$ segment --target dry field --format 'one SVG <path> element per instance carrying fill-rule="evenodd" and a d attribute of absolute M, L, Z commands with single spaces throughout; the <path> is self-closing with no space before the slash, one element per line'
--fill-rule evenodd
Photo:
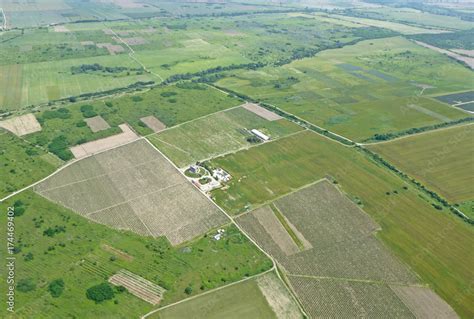
<path fill-rule="evenodd" d="M 131 37 L 129 38 L 122 38 L 123 42 L 124 42 L 129 45 L 141 45 L 149 43 L 142 37 Z M 117 40 L 116 38 L 117 42 L 121 42 L 118 38 Z"/>
<path fill-rule="evenodd" d="M 109 52 L 110 55 L 115 55 L 116 53 L 120 53 L 125 51 L 125 49 L 120 45 L 116 45 L 109 43 L 98 43 L 95 45 L 99 48 L 106 48 Z"/>
<path fill-rule="evenodd" d="M 450 306 L 429 288 L 419 287 L 395 286 L 391 286 L 391 288 L 400 299 L 412 312 L 417 318 L 444 319 L 458 318 L 457 314 L 453 310 Z"/>
<path fill-rule="evenodd" d="M 159 304 L 165 291 L 165 289 L 129 271 L 122 269 L 108 279 L 109 282 L 117 286 L 122 286 L 126 288 L 130 293 L 147 302 L 155 305 Z"/>
<path fill-rule="evenodd" d="M 148 116 L 146 117 L 140 118 L 140 121 L 144 123 L 144 124 L 155 132 L 159 132 L 165 129 L 166 127 L 167 126 L 154 116 Z"/>
<path fill-rule="evenodd" d="M 256 281 L 260 290 L 264 296 L 270 306 L 275 313 L 277 318 L 284 319 L 293 319 L 302 318 L 301 312 L 293 299 L 289 294 L 286 288 L 282 284 L 282 283 L 275 274 L 271 273 L 257 278 Z"/>
<path fill-rule="evenodd" d="M 139 138 L 134 131 L 133 132 L 127 124 L 122 124 L 118 126 L 121 128 L 122 132 L 118 134 L 101 139 L 89 142 L 72 147 L 70 149 L 76 159 L 82 158 L 116 147 L 133 141 Z"/>
<path fill-rule="evenodd" d="M 276 258 L 285 270 L 290 274 L 345 278 L 351 278 L 361 280 L 373 280 L 402 283 L 417 283 L 417 278 L 407 268 L 392 256 L 388 250 L 383 247 L 372 234 L 379 227 L 361 209 L 347 198 L 335 187 L 329 182 L 325 180 L 277 200 L 274 204 L 286 218 L 298 237 L 303 237 L 312 247 L 295 253 L 295 247 L 288 248 L 289 235 L 283 236 L 275 240 L 282 232 L 282 228 L 268 226 L 268 216 L 266 223 L 262 223 L 261 215 L 265 208 L 258 209 L 237 219 L 238 223 L 258 242 L 272 255 Z"/>
<path fill-rule="evenodd" d="M 279 120 L 283 118 L 277 114 L 266 109 L 256 104 L 252 103 L 246 103 L 241 106 L 251 112 L 255 113 L 257 115 L 267 120 L 272 121 Z"/>
<path fill-rule="evenodd" d="M 416 318 L 411 312 L 388 286 L 384 284 L 379 284 L 341 280 L 305 278 L 290 276 L 290 282 L 301 301 L 305 310 L 311 318 Z"/>
<path fill-rule="evenodd" d="M 29 113 L 29 114 L 19 116 L 8 119 L 0 122 L 0 127 L 1 127 L 13 133 L 18 136 L 21 136 L 36 132 L 41 131 L 41 125 L 33 114 Z"/>
<path fill-rule="evenodd" d="M 85 121 L 93 133 L 98 132 L 110 128 L 110 125 L 99 115 L 94 117 L 85 119 Z"/>
<path fill-rule="evenodd" d="M 35 191 L 43 196 L 68 208 L 94 221 L 119 229 L 128 229 L 143 235 L 166 236 L 172 244 L 176 245 L 200 235 L 211 228 L 221 225 L 227 221 L 224 215 L 177 171 L 166 159 L 143 139 L 117 148 L 88 157 L 73 164 L 36 186 Z"/>

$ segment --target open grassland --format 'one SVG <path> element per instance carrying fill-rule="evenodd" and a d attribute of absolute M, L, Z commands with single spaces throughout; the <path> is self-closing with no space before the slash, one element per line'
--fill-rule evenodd
<path fill-rule="evenodd" d="M 466 68 L 452 61 L 447 57 L 422 47 L 402 38 L 392 38 L 366 41 L 339 49 L 323 51 L 314 57 L 296 61 L 278 68 L 265 68 L 257 70 L 229 72 L 227 77 L 218 81 L 218 85 L 277 106 L 306 120 L 340 134 L 359 141 L 369 138 L 377 134 L 399 131 L 415 127 L 425 126 L 466 117 L 466 113 L 449 107 L 424 96 L 430 94 L 470 89 L 470 82 L 465 79 L 473 79 L 473 73 Z"/>
<path fill-rule="evenodd" d="M 0 159 L 2 164 L 0 167 L 0 199 L 13 192 L 31 184 L 37 181 L 51 173 L 61 164 L 60 160 L 40 148 L 32 146 L 23 140 L 4 130 L 0 130 Z"/>
<path fill-rule="evenodd" d="M 49 62 L 42 62 L 25 64 L 13 66 L 9 65 L 0 66 L 0 81 L 7 81 L 3 89 L 7 92 L 14 92 L 15 98 L 8 98 L 9 94 L 0 96 L 0 103 L 2 110 L 16 110 L 28 106 L 87 93 L 104 91 L 127 86 L 138 81 L 144 81 L 157 80 L 157 78 L 142 72 L 121 72 L 120 74 L 112 73 L 72 73 L 71 68 L 86 64 L 92 64 L 97 63 L 104 66 L 113 67 L 123 67 L 127 69 L 136 69 L 141 67 L 126 55 L 118 55 L 116 56 L 106 56 L 90 58 L 71 59 Z M 15 81 L 8 81 L 12 75 Z"/>
<path fill-rule="evenodd" d="M 289 224 L 309 242 L 310 248 L 288 255 L 276 244 L 273 238 L 273 229 L 268 228 L 262 221 L 254 216 L 260 209 L 237 218 L 238 223 L 275 258 L 287 273 L 291 275 L 299 275 L 385 282 L 394 282 L 404 284 L 417 283 L 417 277 L 390 254 L 387 249 L 379 244 L 373 235 L 376 226 L 370 218 L 328 181 L 323 181 L 277 200 L 274 204 L 287 219 Z"/>
<path fill-rule="evenodd" d="M 33 144 L 52 148 L 52 150 L 67 159 L 72 157 L 69 147 L 106 137 L 121 132 L 118 126 L 124 123 L 128 124 L 139 134 L 145 135 L 153 132 L 140 119 L 147 116 L 155 116 L 168 127 L 238 105 L 241 102 L 237 99 L 226 96 L 214 89 L 201 85 L 183 86 L 178 84 L 177 86 L 170 86 L 163 88 L 155 88 L 145 92 L 94 101 L 86 101 L 62 107 L 44 110 L 35 114 L 42 126 L 42 131 L 27 136 L 28 140 Z M 94 132 L 87 126 L 85 121 L 98 115 L 100 115 L 111 128 Z M 65 141 L 58 146 L 57 140 Z"/>
<path fill-rule="evenodd" d="M 307 16 L 312 16 L 316 19 L 332 23 L 338 25 L 346 26 L 351 27 L 374 27 L 387 29 L 395 32 L 407 35 L 416 34 L 433 33 L 435 34 L 443 32 L 445 30 L 434 30 L 427 28 L 423 26 L 414 26 L 402 23 L 374 19 L 368 18 L 363 18 L 351 16 L 334 14 L 325 14 L 317 13 Z"/>
<path fill-rule="evenodd" d="M 440 15 L 409 8 L 402 8 L 384 7 L 380 7 L 360 10 L 355 11 L 356 14 L 362 14 L 366 17 L 380 20 L 395 21 L 404 24 L 419 26 L 425 28 L 433 28 L 453 30 L 466 30 L 474 28 L 474 22 L 463 20 L 458 17 L 452 16 Z"/>
<path fill-rule="evenodd" d="M 149 317 L 158 319 L 178 319 L 188 317 L 191 312 L 194 319 L 210 319 L 227 318 L 231 319 L 250 318 L 267 318 L 290 319 L 302 318 L 300 311 L 289 293 L 273 272 L 271 272 L 255 279 L 249 280 L 174 306 L 162 310 Z"/>
<path fill-rule="evenodd" d="M 462 316 L 470 318 L 473 314 L 473 292 L 469 288 L 469 281 L 474 275 L 471 265 L 473 261 L 469 249 L 474 243 L 473 229 L 446 210 L 440 212 L 431 206 L 431 200 L 392 174 L 368 159 L 354 148 L 349 148 L 310 132 L 303 132 L 298 134 L 214 160 L 210 164 L 221 167 L 234 176 L 227 190 L 217 190 L 212 193 L 216 202 L 229 212 L 236 213 L 255 207 L 317 180 L 327 175 L 333 176 L 348 196 L 363 205 L 364 210 L 379 224 L 382 229 L 377 236 L 402 260 L 409 266 Z"/>
<path fill-rule="evenodd" d="M 86 298 L 86 290 L 94 285 L 106 282 L 109 277 L 123 269 L 127 270 L 166 289 L 160 305 L 166 305 L 264 271 L 271 268 L 271 262 L 233 226 L 225 227 L 225 237 L 216 242 L 212 237 L 215 231 L 179 247 L 172 247 L 165 238 L 142 237 L 130 232 L 121 232 L 90 221 L 31 192 L 27 191 L 1 204 L 1 210 L 6 212 L 8 207 L 17 203 L 16 209 L 15 246 L 17 291 L 15 297 L 15 315 L 8 314 L 4 307 L 0 312 L 1 318 L 89 318 L 94 317 L 135 318 L 152 309 L 151 305 L 127 292 L 115 291 L 115 298 L 97 304 Z M 48 290 L 48 286 L 56 279 L 63 279 L 65 289 L 54 298 Z M 7 285 L 4 279 L 0 284 L 0 288 L 6 291 Z M 5 228 L 7 219 L 3 218 L 0 222 L 1 227 Z M 20 207 L 24 209 L 20 217 Z"/>
<path fill-rule="evenodd" d="M 101 153 L 75 163 L 36 186 L 35 191 L 53 201 L 59 203 L 92 220 L 115 228 L 131 230 L 139 234 L 157 237 L 165 236 L 174 246 L 204 233 L 210 229 L 228 222 L 227 218 L 159 153 L 146 141 L 142 140 Z"/>
<path fill-rule="evenodd" d="M 376 152 L 400 169 L 423 183 L 429 188 L 438 192 L 452 202 L 458 203 L 474 199 L 473 183 L 474 179 L 474 125 L 470 124 L 421 134 L 368 146 L 372 150 Z"/>
<path fill-rule="evenodd" d="M 238 107 L 189 122 L 148 137 L 150 141 L 167 155 L 177 166 L 181 167 L 191 164 L 196 161 L 211 158 L 219 155 L 251 146 L 252 144 L 246 140 L 252 136 L 251 129 L 257 129 L 273 139 L 302 130 L 299 126 L 283 119 L 275 121 L 268 121 L 241 107 Z"/>

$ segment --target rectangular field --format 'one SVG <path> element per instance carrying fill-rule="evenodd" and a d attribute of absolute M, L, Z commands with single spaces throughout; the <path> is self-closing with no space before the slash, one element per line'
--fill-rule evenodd
<path fill-rule="evenodd" d="M 35 191 L 43 196 L 95 221 L 120 229 L 131 230 L 143 235 L 164 236 L 174 245 L 190 240 L 212 228 L 224 224 L 227 220 L 224 215 L 178 172 L 166 159 L 143 139 L 84 159 L 73 164 L 35 187 Z"/>
<path fill-rule="evenodd" d="M 368 147 L 376 152 L 400 169 L 425 184 L 429 188 L 439 193 L 451 202 L 458 203 L 474 199 L 473 183 L 474 179 L 474 124 L 468 124 L 407 137 L 387 142 L 377 143 Z"/>
<path fill-rule="evenodd" d="M 41 131 L 41 125 L 33 114 L 29 113 L 24 115 L 19 116 L 7 119 L 7 120 L 0 121 L 0 127 L 5 129 L 13 133 L 18 136 L 22 136 L 36 132 Z"/>
<path fill-rule="evenodd" d="M 226 153 L 250 147 L 252 144 L 247 139 L 252 136 L 250 130 L 257 129 L 274 139 L 299 131 L 300 127 L 284 119 L 269 121 L 249 111 L 243 107 L 239 107 L 222 112 L 212 114 L 203 118 L 200 118 L 191 122 L 185 123 L 148 137 L 150 141 L 167 155 L 177 166 L 182 167 L 193 163 L 197 161 L 214 157 Z"/>
<path fill-rule="evenodd" d="M 323 277 L 344 278 L 403 283 L 417 283 L 417 277 L 398 261 L 382 246 L 376 240 L 373 233 L 378 226 L 361 210 L 328 181 L 324 180 L 277 200 L 274 204 L 286 218 L 294 230 L 300 233 L 310 245 L 304 250 L 287 254 L 274 238 L 282 232 L 275 233 L 276 227 L 270 228 L 263 223 L 261 217 L 257 217 L 265 206 L 238 218 L 238 223 L 267 251 L 274 257 L 289 275 L 299 275 Z"/>
<path fill-rule="evenodd" d="M 309 316 L 313 318 L 408 318 L 416 319 L 412 313 L 389 287 L 388 285 L 371 283 L 340 280 L 307 278 L 290 276 L 289 279 Z M 418 317 L 427 319 L 430 317 Z"/>
<path fill-rule="evenodd" d="M 363 206 L 364 210 L 383 228 L 376 234 L 390 249 L 410 267 L 461 315 L 468 317 L 472 316 L 474 292 L 465 289 L 465 283 L 474 276 L 474 270 L 469 267 L 474 261 L 469 249 L 474 243 L 473 228 L 444 209 L 440 212 L 433 207 L 429 198 L 383 168 L 375 164 L 355 148 L 346 147 L 311 132 L 304 132 L 211 161 L 211 164 L 223 168 L 234 177 L 228 184 L 228 188 L 214 191 L 212 195 L 220 206 L 232 213 L 245 212 L 328 175 L 336 179 L 342 190 L 353 200 Z M 453 297 L 458 294 L 467 297 L 461 299 Z M 443 240 L 439 242 L 440 234 L 443 234 Z"/>
<path fill-rule="evenodd" d="M 356 141 L 363 141 L 379 134 L 400 131 L 415 127 L 426 126 L 467 117 L 465 112 L 449 107 L 429 97 L 430 95 L 471 89 L 470 81 L 462 80 L 474 78 L 471 71 L 441 54 L 419 46 L 403 38 L 389 38 L 364 41 L 338 49 L 322 51 L 314 57 L 294 61 L 280 67 L 267 67 L 256 70 L 242 70 L 226 72 L 228 76 L 218 81 L 218 85 L 274 105 L 315 124 Z M 426 65 L 439 65 L 435 72 Z"/>
<path fill-rule="evenodd" d="M 159 311 L 150 317 L 156 319 L 177 319 L 186 318 L 191 312 L 194 319 L 212 319 L 227 318 L 231 319 L 248 318 L 298 319 L 303 317 L 296 304 L 282 283 L 273 272 L 254 279 L 249 280 L 174 306 Z"/>

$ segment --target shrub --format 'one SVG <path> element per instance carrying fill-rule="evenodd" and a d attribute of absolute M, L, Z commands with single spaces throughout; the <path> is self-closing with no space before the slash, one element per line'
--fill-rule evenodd
<path fill-rule="evenodd" d="M 131 97 L 132 101 L 137 102 L 143 101 L 143 98 L 140 96 L 134 95 L 136 96 L 133 96 Z"/>
<path fill-rule="evenodd" d="M 191 286 L 189 286 L 185 288 L 184 292 L 188 295 L 189 295 L 191 294 L 193 290 Z"/>
<path fill-rule="evenodd" d="M 87 105 L 82 105 L 80 108 L 80 110 L 85 118 L 90 118 L 96 116 L 97 116 L 97 114 L 94 110 L 94 109 L 92 105 L 85 104 Z"/>
<path fill-rule="evenodd" d="M 50 284 L 48 286 L 48 290 L 50 293 L 52 297 L 57 298 L 63 293 L 65 286 L 63 279 L 57 279 L 50 282 Z"/>
<path fill-rule="evenodd" d="M 178 94 L 176 92 L 168 91 L 167 92 L 163 92 L 159 94 L 163 97 L 170 97 Z"/>
<path fill-rule="evenodd" d="M 96 285 L 87 289 L 86 293 L 86 297 L 91 300 L 96 301 L 94 302 L 98 303 L 114 298 L 114 291 L 109 283 L 102 283 L 97 285 Z"/>
<path fill-rule="evenodd" d="M 26 279 L 22 279 L 18 281 L 16 288 L 18 291 L 26 293 L 27 292 L 32 291 L 36 289 L 36 285 L 32 279 L 30 278 Z"/>

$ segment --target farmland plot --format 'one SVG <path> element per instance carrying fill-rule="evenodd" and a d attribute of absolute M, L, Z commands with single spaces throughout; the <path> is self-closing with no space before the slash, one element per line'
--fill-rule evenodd
<path fill-rule="evenodd" d="M 6 120 L 0 121 L 0 127 L 8 130 L 18 136 L 21 136 L 36 132 L 41 131 L 41 125 L 33 114 L 29 113 L 29 114 L 19 116 L 11 118 Z"/>
<path fill-rule="evenodd" d="M 35 187 L 36 191 L 43 196 L 95 221 L 120 229 L 128 229 L 144 235 L 165 236 L 175 245 L 193 238 L 212 228 L 225 223 L 226 218 L 202 195 L 163 157 L 146 142 L 142 140 L 98 154 L 75 163 Z"/>
<path fill-rule="evenodd" d="M 274 204 L 285 216 L 288 220 L 311 244 L 311 248 L 287 255 L 273 239 L 274 234 L 269 233 L 269 228 L 265 228 L 255 215 L 260 214 L 261 208 L 236 219 L 248 232 L 258 242 L 278 260 L 287 272 L 291 274 L 348 278 L 394 282 L 417 282 L 416 278 L 405 266 L 400 263 L 383 247 L 377 242 L 372 233 L 377 229 L 377 225 L 361 210 L 327 181 L 323 181 L 277 200 Z"/>
<path fill-rule="evenodd" d="M 122 269 L 108 279 L 109 282 L 117 286 L 122 286 L 126 288 L 129 292 L 138 297 L 154 305 L 158 305 L 165 291 L 165 289 L 153 283 L 138 275 L 124 269 Z"/>
<path fill-rule="evenodd" d="M 390 38 L 390 40 L 375 40 L 365 41 L 338 49 L 322 51 L 312 58 L 301 59 L 280 67 L 267 67 L 256 70 L 243 70 L 228 72 L 229 76 L 217 81 L 218 85 L 274 105 L 315 124 L 357 141 L 362 141 L 378 134 L 393 132 L 459 119 L 468 116 L 465 112 L 448 107 L 442 103 L 429 98 L 429 94 L 438 94 L 471 89 L 470 82 L 462 79 L 473 79 L 472 72 L 443 55 L 421 47 L 403 38 Z M 425 65 L 438 65 L 435 71 Z"/>
<path fill-rule="evenodd" d="M 474 150 L 474 125 L 469 124 L 407 137 L 387 142 L 370 145 L 369 148 L 378 153 L 402 170 L 441 194 L 454 203 L 458 203 L 474 199 L 473 183 L 474 179 L 474 160 L 472 155 Z"/>
<path fill-rule="evenodd" d="M 244 148 L 248 148 L 251 144 L 246 140 L 252 136 L 251 129 L 258 129 L 274 139 L 301 130 L 298 126 L 284 119 L 278 119 L 271 121 L 265 119 L 242 107 L 239 107 L 210 115 L 175 127 L 149 137 L 150 141 L 164 152 L 177 166 L 182 167 L 189 164 L 225 153 L 238 150 Z"/>
<path fill-rule="evenodd" d="M 191 312 L 194 319 L 210 319 L 227 318 L 231 319 L 248 318 L 261 318 L 292 319 L 303 318 L 295 302 L 275 274 L 272 272 L 262 276 L 223 289 L 173 306 L 159 311 L 150 317 L 156 319 L 179 319 L 188 317 Z"/>
<path fill-rule="evenodd" d="M 394 292 L 386 285 L 362 282 L 358 282 L 341 280 L 319 279 L 313 279 L 290 276 L 290 283 L 293 286 L 305 309 L 312 318 L 416 318 L 406 306 L 402 303 Z"/>

